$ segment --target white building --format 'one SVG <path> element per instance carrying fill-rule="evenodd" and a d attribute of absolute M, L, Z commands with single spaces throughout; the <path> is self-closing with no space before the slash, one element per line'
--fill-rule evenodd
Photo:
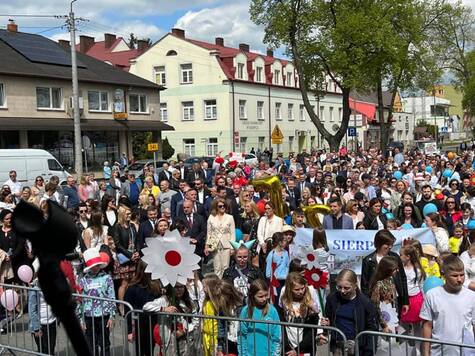
<path fill-rule="evenodd" d="M 216 38 L 214 43 L 210 43 L 188 39 L 182 29 L 174 29 L 144 53 L 131 62 L 130 73 L 137 75 L 160 84 L 167 88 L 161 95 L 161 120 L 175 127 L 175 131 L 166 133 L 167 138 L 177 153 L 183 152 L 192 155 L 214 155 L 220 152 L 238 151 L 247 152 L 254 148 L 263 150 L 270 145 L 272 131 L 277 123 L 285 136 L 281 147 L 273 146 L 275 152 L 298 152 L 304 149 L 328 147 L 310 120 L 302 101 L 297 73 L 291 62 L 273 57 L 272 51 L 268 51 L 267 55 L 251 52 L 248 45 L 240 44 L 239 48 L 225 47 L 223 38 Z M 312 105 L 318 112 L 325 126 L 332 133 L 338 129 L 342 115 L 342 96 L 334 82 L 328 80 L 326 84 L 327 91 L 325 96 L 319 100 L 312 98 Z"/>

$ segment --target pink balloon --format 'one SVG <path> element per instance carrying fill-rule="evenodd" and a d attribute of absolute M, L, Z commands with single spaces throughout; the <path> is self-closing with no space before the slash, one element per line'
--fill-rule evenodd
<path fill-rule="evenodd" d="M 19 299 L 18 294 L 14 291 L 10 289 L 7 289 L 0 297 L 0 301 L 1 305 L 7 309 L 9 311 L 13 311 L 18 303 Z"/>
<path fill-rule="evenodd" d="M 26 283 L 30 283 L 32 280 L 33 276 L 33 272 L 30 266 L 26 265 L 23 265 L 19 267 L 17 272 L 19 279 Z"/>

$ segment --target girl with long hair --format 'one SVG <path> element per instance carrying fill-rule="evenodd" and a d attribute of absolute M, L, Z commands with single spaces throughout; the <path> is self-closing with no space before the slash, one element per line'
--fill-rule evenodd
<path fill-rule="evenodd" d="M 167 318 L 161 318 L 158 325 L 159 329 L 161 344 L 159 345 L 161 353 L 166 356 L 173 356 L 177 355 L 186 356 L 195 356 L 195 351 L 193 347 L 193 343 L 189 338 L 197 326 L 197 322 L 196 318 L 181 316 L 173 316 L 174 313 L 193 314 L 197 313 L 197 305 L 193 302 L 185 285 L 176 282 L 175 286 L 168 285 L 165 290 L 165 294 L 153 301 L 149 302 L 144 305 L 143 310 L 147 312 L 159 312 L 173 314 Z"/>
<path fill-rule="evenodd" d="M 313 302 L 308 286 L 307 280 L 298 272 L 291 272 L 287 277 L 285 284 L 285 291 L 282 296 L 281 301 L 282 306 L 279 311 L 280 316 L 282 321 L 287 322 L 301 324 L 318 325 L 319 319 L 318 311 L 319 311 L 318 305 Z M 283 338 L 284 352 L 288 355 L 295 354 L 295 355 L 308 353 L 313 354 L 317 350 L 316 340 L 316 336 L 317 329 L 313 328 L 296 328 L 287 326 L 284 331 Z M 321 334 L 321 342 L 325 340 Z"/>
<path fill-rule="evenodd" d="M 107 226 L 103 225 L 103 213 L 95 211 L 91 215 L 90 223 L 89 227 L 84 230 L 82 236 L 84 244 L 87 249 L 96 247 L 100 247 L 102 245 L 107 243 L 108 230 Z"/>
<path fill-rule="evenodd" d="M 130 303 L 135 310 L 141 310 L 147 302 L 153 301 L 161 296 L 162 287 L 160 282 L 156 280 L 151 280 L 151 275 L 145 272 L 146 264 L 141 261 L 137 264 L 136 270 L 125 293 L 124 301 Z M 132 320 L 131 315 L 127 320 L 128 342 L 135 342 L 136 355 L 141 356 L 153 356 L 154 343 L 152 340 L 152 330 L 151 326 L 156 324 L 156 317 L 150 314 L 138 313 L 138 320 Z"/>
<path fill-rule="evenodd" d="M 440 215 L 437 213 L 431 213 L 426 216 L 425 221 L 427 227 L 431 229 L 435 236 L 436 242 L 436 246 L 439 253 L 446 252 L 444 251 L 449 251 L 449 235 Z"/>
<path fill-rule="evenodd" d="M 240 322 L 240 327 L 238 337 L 238 356 L 244 356 L 260 354 L 265 355 L 280 355 L 281 351 L 281 327 L 276 324 L 257 323 L 247 322 Z M 250 319 L 258 321 L 280 321 L 279 316 L 275 307 L 269 303 L 269 289 L 267 283 L 263 280 L 259 279 L 251 282 L 249 293 L 249 300 L 248 305 L 243 307 L 240 314 L 240 319 Z"/>
<path fill-rule="evenodd" d="M 378 331 L 377 314 L 376 308 L 370 300 L 359 290 L 357 276 L 354 271 L 347 269 L 342 269 L 336 278 L 336 291 L 332 293 L 328 296 L 325 308 L 325 318 L 322 318 L 321 325 L 328 326 L 332 326 L 342 330 L 347 340 L 346 344 L 338 333 L 331 333 L 331 337 L 330 350 L 337 356 L 343 355 L 345 349 L 349 353 L 354 349 L 355 339 L 358 334 L 363 331 Z M 369 336 L 360 338 L 358 344 L 360 355 L 373 355 L 373 337 Z"/>
<path fill-rule="evenodd" d="M 407 286 L 409 298 L 409 310 L 401 315 L 401 323 L 407 324 L 411 330 L 414 336 L 422 336 L 422 320 L 419 315 L 424 300 L 422 288 L 425 278 L 425 273 L 420 263 L 420 257 L 418 251 L 414 246 L 407 244 L 400 249 L 400 257 L 402 261 L 407 279 Z"/>
<path fill-rule="evenodd" d="M 397 330 L 392 330 L 383 316 L 381 308 L 381 303 L 390 304 L 393 308 L 398 309 L 397 298 L 397 293 L 393 278 L 398 270 L 398 261 L 394 258 L 390 256 L 387 256 L 382 258 L 378 265 L 370 283 L 370 299 L 374 304 L 378 312 L 379 319 L 378 320 L 381 330 L 387 333 L 393 333 Z"/>
<path fill-rule="evenodd" d="M 290 257 L 288 251 L 286 250 L 287 246 L 287 241 L 283 233 L 277 231 L 272 237 L 274 249 L 268 254 L 266 261 L 266 278 L 270 280 L 271 290 L 271 300 L 273 304 L 279 298 L 281 290 L 285 283 L 289 270 Z"/>

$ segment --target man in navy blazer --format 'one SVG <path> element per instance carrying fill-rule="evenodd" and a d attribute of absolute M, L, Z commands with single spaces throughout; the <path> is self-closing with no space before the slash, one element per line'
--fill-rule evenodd
<path fill-rule="evenodd" d="M 188 183 L 184 180 L 180 180 L 178 194 L 174 194 L 171 199 L 170 207 L 172 215 L 172 218 L 176 218 L 177 214 L 177 206 L 179 202 L 183 200 L 185 196 L 185 192 L 189 189 L 189 187 Z"/>
<path fill-rule="evenodd" d="M 154 235 L 155 224 L 157 219 L 157 211 L 156 207 L 150 206 L 147 210 L 147 219 L 140 223 L 138 231 L 137 242 L 139 252 L 145 247 L 145 239 Z"/>
<path fill-rule="evenodd" d="M 194 203 L 190 200 L 185 199 L 183 202 L 183 207 L 182 211 L 178 214 L 177 219 L 183 221 L 187 226 L 187 232 L 186 236 L 190 237 L 191 241 L 196 247 L 195 253 L 204 258 L 204 248 L 206 239 L 207 231 L 207 222 L 204 217 L 197 213 L 193 213 L 193 207 Z"/>
<path fill-rule="evenodd" d="M 353 222 L 352 218 L 342 212 L 342 203 L 340 199 L 336 198 L 329 199 L 329 205 L 331 210 L 331 214 L 326 215 L 323 220 L 323 228 L 331 230 L 338 229 L 353 229 Z"/>

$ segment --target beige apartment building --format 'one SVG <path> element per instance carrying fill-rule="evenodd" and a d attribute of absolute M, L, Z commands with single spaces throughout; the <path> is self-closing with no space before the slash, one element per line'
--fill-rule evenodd
<path fill-rule="evenodd" d="M 0 148 L 40 148 L 50 151 L 63 164 L 73 166 L 73 122 L 70 50 L 42 36 L 18 32 L 16 27 L 9 23 L 8 30 L 0 30 Z M 104 160 L 117 160 L 122 152 L 132 156 L 131 131 L 144 131 L 151 132 L 160 140 L 162 130 L 173 130 L 173 128 L 160 120 L 160 92 L 165 88 L 123 71 L 91 57 L 77 53 L 80 100 L 80 111 L 83 145 L 89 165 L 102 165 Z"/>
<path fill-rule="evenodd" d="M 129 72 L 167 88 L 161 95 L 160 109 L 161 121 L 174 127 L 176 131 L 168 131 L 164 134 L 177 153 L 181 152 L 191 155 L 214 155 L 220 152 L 224 154 L 231 151 L 249 152 L 253 148 L 263 150 L 271 145 L 271 133 L 276 124 L 284 134 L 283 144 L 273 145 L 274 151 L 279 151 L 285 154 L 312 148 L 323 148 L 327 146 L 306 112 L 299 88 L 299 80 L 295 69 L 291 62 L 274 57 L 272 51 L 268 51 L 266 55 L 251 51 L 248 45 L 240 43 L 239 48 L 226 47 L 223 38 L 216 38 L 213 44 L 187 38 L 184 31 L 180 29 L 173 29 L 142 54 L 131 60 Z M 335 84 L 328 79 L 326 85 L 327 90 L 325 96 L 319 100 L 312 98 L 312 105 L 318 112 L 327 129 L 334 133 L 338 128 L 342 114 L 342 97 Z"/>

